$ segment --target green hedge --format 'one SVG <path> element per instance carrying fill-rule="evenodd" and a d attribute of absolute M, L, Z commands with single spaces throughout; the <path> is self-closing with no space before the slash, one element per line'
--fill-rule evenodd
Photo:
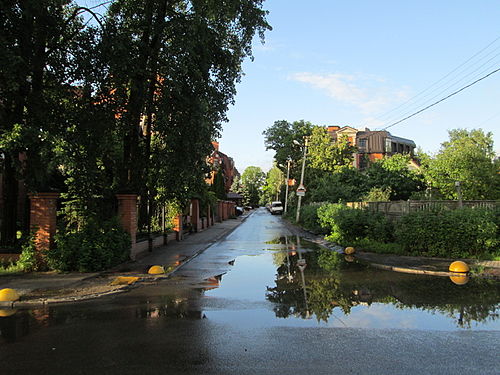
<path fill-rule="evenodd" d="M 478 258 L 495 259 L 500 257 L 500 210 L 493 210 L 466 208 L 454 210 L 426 211 L 414 212 L 404 216 L 394 224 L 390 222 L 381 214 L 360 209 L 353 209 L 341 204 L 327 204 L 320 207 L 317 211 L 319 224 L 330 232 L 327 239 L 342 245 L 358 246 L 370 251 L 425 256 L 453 258 Z"/>
<path fill-rule="evenodd" d="M 330 234 L 327 238 L 332 241 L 342 244 L 349 244 L 362 239 L 376 240 L 385 243 L 393 240 L 393 225 L 380 213 L 357 209 L 353 209 L 341 204 L 327 204 L 322 206 L 318 210 L 318 217 L 321 226 L 329 230 Z"/>
<path fill-rule="evenodd" d="M 499 216 L 498 211 L 470 208 L 463 208 L 455 210 L 447 211 L 414 212 L 404 216 L 397 224 L 395 234 L 396 240 L 406 252 L 417 255 L 443 257 L 460 258 L 494 257 L 500 255 L 499 224 Z"/>
<path fill-rule="evenodd" d="M 62 271 L 94 272 L 108 269 L 128 259 L 130 247 L 130 237 L 121 227 L 116 218 L 111 220 L 99 223 L 93 219 L 89 219 L 85 226 L 79 230 L 60 229 L 55 238 L 56 248 L 47 252 L 47 261 L 49 268 Z"/>
<path fill-rule="evenodd" d="M 318 215 L 318 210 L 322 205 L 318 203 L 314 203 L 312 204 L 306 205 L 301 208 L 299 223 L 301 225 L 306 229 L 314 233 L 319 234 L 326 234 L 329 232 L 320 225 Z"/>

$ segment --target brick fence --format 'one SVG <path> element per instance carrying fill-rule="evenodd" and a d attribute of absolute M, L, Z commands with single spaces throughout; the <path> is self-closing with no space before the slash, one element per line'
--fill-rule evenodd
<path fill-rule="evenodd" d="M 41 264 L 44 264 L 43 253 L 53 248 L 57 222 L 57 202 L 59 193 L 38 193 L 30 195 L 30 226 L 35 235 L 35 243 L 37 251 L 37 256 Z M 147 241 L 137 241 L 138 221 L 138 197 L 134 194 L 117 194 L 118 206 L 118 216 L 124 230 L 130 235 L 131 243 L 130 258 L 134 260 L 154 247 L 165 245 L 169 238 L 164 234 L 151 238 Z M 209 206 L 205 212 L 201 212 L 199 199 L 191 199 L 190 204 L 190 210 L 189 215 L 176 215 L 172 221 L 174 233 L 171 237 L 178 241 L 182 240 L 185 234 L 184 219 L 190 223 L 190 231 L 197 232 L 206 229 L 214 224 L 214 212 Z M 219 201 L 217 209 L 219 222 L 235 216 L 235 203 L 228 201 Z M 2 257 L 18 258 L 18 254 L 6 254 Z"/>

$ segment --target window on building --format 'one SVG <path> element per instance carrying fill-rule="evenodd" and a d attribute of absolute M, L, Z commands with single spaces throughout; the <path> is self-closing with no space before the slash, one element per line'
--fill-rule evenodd
<path fill-rule="evenodd" d="M 358 142 L 358 147 L 361 149 L 365 149 L 367 145 L 367 139 L 359 139 Z"/>

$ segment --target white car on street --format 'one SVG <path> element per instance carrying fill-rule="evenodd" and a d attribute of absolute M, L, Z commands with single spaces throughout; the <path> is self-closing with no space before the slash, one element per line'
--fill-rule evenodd
<path fill-rule="evenodd" d="M 270 213 L 274 215 L 275 214 L 282 214 L 283 212 L 283 206 L 281 202 L 282 201 L 272 201 L 269 208 Z"/>

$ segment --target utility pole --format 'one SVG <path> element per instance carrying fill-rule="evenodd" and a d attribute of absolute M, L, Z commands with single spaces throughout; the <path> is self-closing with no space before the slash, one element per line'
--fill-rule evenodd
<path fill-rule="evenodd" d="M 307 151 L 308 143 L 308 137 L 304 137 L 304 149 L 302 165 L 301 176 L 299 187 L 299 189 L 304 189 L 303 183 L 304 179 L 305 165 Z M 299 221 L 300 216 L 301 200 L 303 194 L 298 194 L 298 201 L 296 219 L 297 224 Z M 294 140 L 294 143 L 300 145 L 299 141 Z"/>
<path fill-rule="evenodd" d="M 287 211 L 288 196 L 289 186 L 289 181 L 290 167 L 291 161 L 289 157 L 287 160 L 287 172 L 286 183 L 285 200 L 284 213 L 288 212 Z"/>

